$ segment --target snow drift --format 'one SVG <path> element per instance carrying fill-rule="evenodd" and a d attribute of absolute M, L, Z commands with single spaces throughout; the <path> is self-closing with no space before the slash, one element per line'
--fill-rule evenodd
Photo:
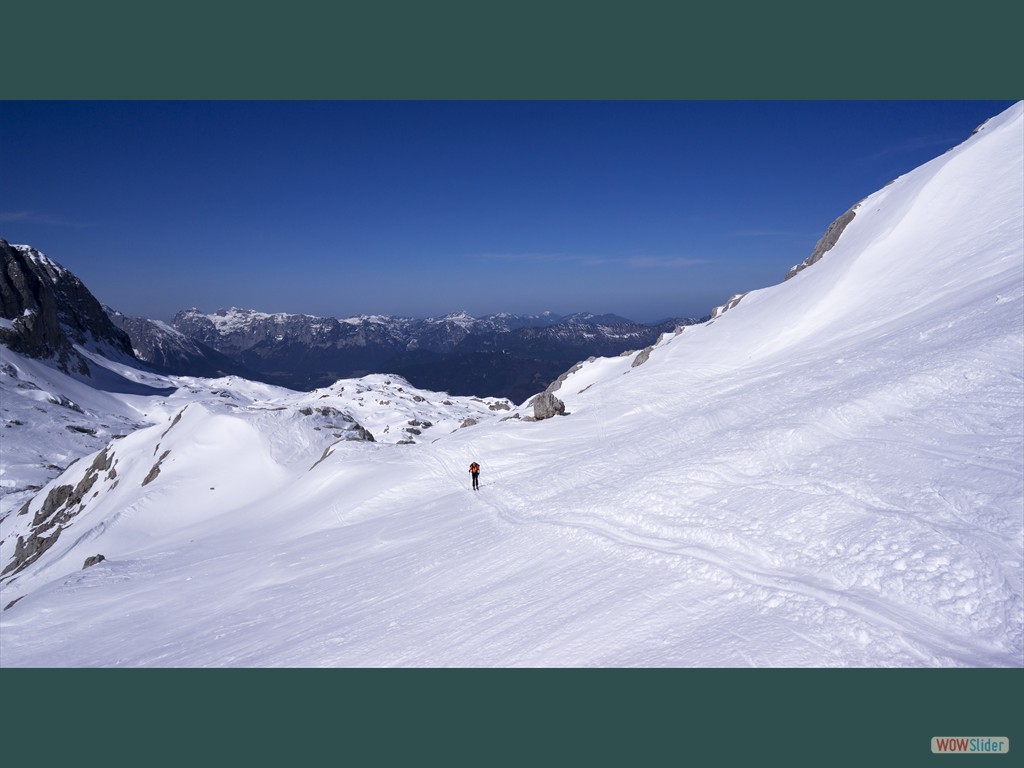
<path fill-rule="evenodd" d="M 60 541 L 3 584 L 0 644 L 4 666 L 1024 666 L 1024 171 L 1024 112 L 1021 103 L 991 120 L 966 142 L 862 200 L 831 251 L 786 282 L 752 293 L 707 323 L 665 337 L 634 367 L 635 356 L 587 361 L 566 377 L 557 392 L 568 415 L 527 423 L 525 405 L 411 445 L 339 440 L 325 448 L 299 420 L 276 411 L 283 396 L 269 389 L 237 408 L 197 403 L 106 447 L 97 475 Z M 5 557 L 57 486 L 78 487 L 100 452 L 71 467 L 4 524 Z M 467 467 L 474 459 L 482 465 L 480 492 L 471 492 Z M 84 559 L 98 553 L 107 559 L 83 570 Z"/>

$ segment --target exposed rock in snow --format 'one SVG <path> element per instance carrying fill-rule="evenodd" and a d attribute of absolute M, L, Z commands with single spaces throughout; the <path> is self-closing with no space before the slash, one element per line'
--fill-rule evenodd
<path fill-rule="evenodd" d="M 648 361 L 654 348 L 653 346 L 649 346 L 637 354 L 631 365 L 634 368 Z"/>
<path fill-rule="evenodd" d="M 534 417 L 537 421 L 565 414 L 565 403 L 557 397 L 551 392 L 547 391 L 538 395 L 531 401 L 534 411 Z"/>
<path fill-rule="evenodd" d="M 820 260 L 825 254 L 835 246 L 846 227 L 855 218 L 857 206 L 854 206 L 830 224 L 825 233 L 816 244 L 811 255 L 803 262 L 793 267 L 785 276 L 785 280 L 789 280 L 804 269 Z"/>
<path fill-rule="evenodd" d="M 714 308 L 711 314 L 711 319 L 712 321 L 720 317 L 721 315 L 737 306 L 746 295 L 746 293 L 742 293 L 733 295 L 726 304 Z"/>

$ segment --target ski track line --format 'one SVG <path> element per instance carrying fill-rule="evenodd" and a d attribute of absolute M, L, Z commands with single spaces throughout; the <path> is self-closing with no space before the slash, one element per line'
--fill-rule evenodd
<path fill-rule="evenodd" d="M 752 586 L 799 595 L 858 617 L 871 626 L 884 627 L 905 638 L 902 642 L 912 654 L 924 664 L 934 663 L 935 659 L 947 659 L 957 663 L 969 663 L 981 650 L 993 666 L 1005 665 L 1014 652 L 1000 643 L 982 640 L 970 646 L 935 622 L 903 608 L 895 611 L 886 601 L 864 594 L 854 597 L 841 588 L 823 583 L 811 574 L 784 573 L 757 566 L 750 557 L 728 549 L 724 557 L 711 547 L 698 544 L 681 545 L 670 540 L 592 519 L 524 516 L 515 512 L 509 504 L 483 490 L 492 482 L 482 481 L 482 500 L 503 522 L 516 526 L 539 523 L 565 529 L 574 529 L 619 545 L 672 557 L 690 558 L 719 569 Z M 930 520 L 912 511 L 896 507 L 872 494 L 862 495 L 858 490 L 834 486 L 826 482 L 821 487 L 858 501 L 867 511 L 909 519 L 940 534 L 962 542 L 964 532 L 943 521 Z M 629 465 L 644 466 L 664 459 L 664 451 L 673 443 L 676 450 L 688 433 L 677 429 L 649 443 L 637 445 L 635 453 L 629 458 Z M 468 472 L 462 472 L 454 450 L 440 450 L 426 453 L 448 485 L 469 488 Z M 728 461 L 704 468 L 703 485 L 720 489 L 735 486 L 738 477 L 756 481 L 761 473 L 747 474 Z M 1015 557 L 1019 555 L 1010 544 L 994 538 L 993 534 L 974 525 L 973 540 L 995 546 L 992 551 Z M 525 450 L 515 463 L 520 473 L 544 473 L 544 467 L 529 461 L 529 437 L 521 436 Z M 924 446 L 913 444 L 905 447 L 921 450 L 943 458 L 955 458 L 954 454 L 927 450 Z M 760 485 L 781 490 L 806 490 L 769 483 Z M 835 430 L 825 429 L 827 437 L 835 438 Z M 595 471 L 589 480 L 599 480 L 603 476 Z M 597 450 L 590 446 L 581 452 L 588 453 Z M 451 491 L 453 498 L 460 496 L 459 492 Z M 717 413 L 710 421 L 719 420 Z"/>
<path fill-rule="evenodd" d="M 500 517 L 513 525 L 536 523 L 584 531 L 617 544 L 669 556 L 689 558 L 714 566 L 750 585 L 804 596 L 857 616 L 872 626 L 881 626 L 891 630 L 898 636 L 910 636 L 916 644 L 928 649 L 928 655 L 908 643 L 907 648 L 924 663 L 932 662 L 937 658 L 948 658 L 962 664 L 973 665 L 978 647 L 963 643 L 961 639 L 944 631 L 932 621 L 915 614 L 911 622 L 904 621 L 907 615 L 891 609 L 883 602 L 864 595 L 864 602 L 853 599 L 840 590 L 825 585 L 808 583 L 810 573 L 803 576 L 780 574 L 746 563 L 741 565 L 716 554 L 710 549 L 693 545 L 682 546 L 656 537 L 645 536 L 617 528 L 602 521 L 590 521 L 541 517 L 523 518 L 510 511 L 507 506 L 488 501 Z M 979 644 L 987 655 L 998 657 L 999 661 L 992 661 L 993 667 L 1015 662 L 1010 657 L 1013 653 L 999 644 L 986 641 Z"/>
<path fill-rule="evenodd" d="M 942 520 L 925 517 L 921 512 L 896 506 L 877 495 L 860 488 L 833 483 L 823 479 L 815 482 L 829 493 L 812 494 L 845 498 L 854 501 L 866 512 L 913 522 L 943 537 L 961 544 L 968 542 L 982 545 L 994 553 L 998 553 L 1019 560 L 1021 553 L 1013 544 L 975 522 L 969 521 L 960 516 L 958 507 L 935 490 L 934 495 L 948 507 Z M 753 487 L 807 493 L 805 489 L 787 484 L 763 483 Z"/>
<path fill-rule="evenodd" d="M 908 625 L 907 615 L 891 609 L 888 604 L 866 595 L 856 600 L 841 589 L 820 582 L 809 575 L 786 574 L 759 568 L 747 558 L 732 550 L 730 559 L 716 554 L 714 548 L 698 545 L 681 546 L 663 538 L 626 530 L 608 523 L 591 520 L 544 517 L 523 517 L 493 495 L 486 495 L 483 499 L 505 523 L 521 526 L 533 522 L 583 531 L 621 545 L 675 557 L 688 557 L 716 567 L 751 585 L 802 595 L 858 616 L 870 624 L 887 627 L 898 633 L 909 633 L 916 644 L 929 649 L 936 656 L 963 662 L 963 655 L 979 649 L 965 645 L 961 639 L 944 632 L 934 621 L 916 615 Z M 942 535 L 963 542 L 963 531 L 953 528 L 945 521 L 930 520 L 911 511 L 894 507 L 883 500 L 873 496 L 859 499 L 872 512 L 909 519 Z M 749 475 L 726 463 L 704 469 L 719 481 L 704 484 L 721 488 L 735 486 L 735 473 L 745 478 Z M 1014 547 L 975 527 L 972 538 L 979 543 L 998 545 L 992 550 L 1016 557 Z M 659 454 L 659 447 L 663 439 L 641 447 L 632 460 L 644 464 Z M 998 657 L 997 663 L 1003 663 L 1009 652 L 1001 645 L 989 641 L 981 646 L 989 655 Z M 435 463 L 444 464 L 443 471 L 455 482 L 459 474 L 440 456 L 431 456 Z M 826 483 L 823 487 L 850 496 L 849 491 Z M 931 660 L 918 649 L 914 655 L 924 662 Z M 522 471 L 544 471 L 539 465 Z M 778 490 L 795 490 L 779 485 Z M 778 487 L 770 482 L 764 486 Z"/>

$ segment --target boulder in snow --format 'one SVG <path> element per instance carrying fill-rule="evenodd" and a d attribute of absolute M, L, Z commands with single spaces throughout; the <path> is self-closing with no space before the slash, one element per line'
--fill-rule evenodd
<path fill-rule="evenodd" d="M 534 416 L 537 420 L 541 420 L 555 416 L 565 414 L 565 404 L 551 392 L 546 391 L 538 395 L 531 401 L 534 409 Z"/>

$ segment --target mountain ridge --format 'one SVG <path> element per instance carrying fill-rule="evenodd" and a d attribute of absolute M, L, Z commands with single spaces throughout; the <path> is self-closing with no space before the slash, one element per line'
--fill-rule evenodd
<path fill-rule="evenodd" d="M 92 370 L 86 358 L 76 350 L 76 346 L 94 350 L 116 359 L 135 360 L 128 335 L 113 325 L 99 303 L 77 276 L 32 246 L 11 244 L 0 237 L 0 256 L 3 262 L 0 287 L 0 344 L 33 357 L 53 359 L 61 370 L 88 376 Z"/>
<path fill-rule="evenodd" d="M 569 366 L 587 357 L 619 354 L 648 346 L 664 333 L 703 320 L 698 318 L 676 318 L 653 324 L 636 323 L 615 315 L 584 313 L 562 316 L 552 313 L 528 316 L 501 313 L 475 318 L 464 311 L 420 319 L 378 315 L 338 318 L 234 308 L 205 314 L 194 308 L 177 313 L 170 325 L 187 337 L 218 352 L 268 382 L 297 389 L 323 386 L 334 379 L 388 372 L 401 374 L 420 387 L 459 394 L 504 397 L 520 402 L 544 388 Z"/>

